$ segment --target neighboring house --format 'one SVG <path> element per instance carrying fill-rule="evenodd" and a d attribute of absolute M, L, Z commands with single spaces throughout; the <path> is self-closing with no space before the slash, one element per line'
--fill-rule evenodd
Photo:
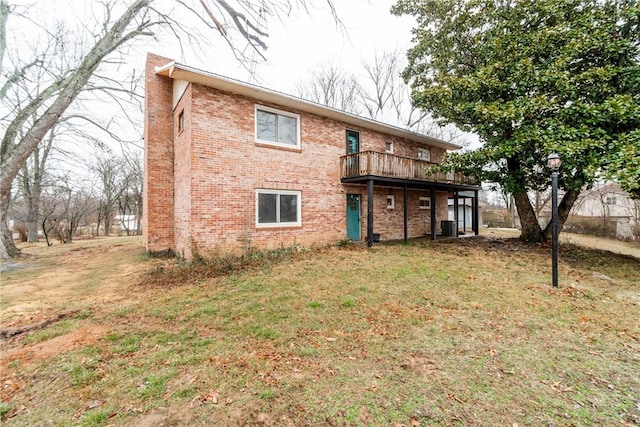
<path fill-rule="evenodd" d="M 438 163 L 446 151 L 461 148 L 453 144 L 360 117 L 277 92 L 190 67 L 152 54 L 147 56 L 145 112 L 145 163 L 143 239 L 149 251 L 175 250 L 181 257 L 190 258 L 195 254 L 236 253 L 252 248 L 269 249 L 298 244 L 307 246 L 337 243 L 342 240 L 366 241 L 398 239 L 441 234 L 441 221 L 447 221 L 447 201 L 462 193 L 470 198 L 474 214 L 473 229 L 477 234 L 477 196 L 479 187 L 461 174 L 427 174 L 425 168 L 433 162 Z"/>
<path fill-rule="evenodd" d="M 119 231 L 123 231 L 136 232 L 138 229 L 138 223 L 136 215 L 128 214 L 124 215 L 118 214 L 120 215 L 115 215 L 113 222 L 119 229 Z"/>
<path fill-rule="evenodd" d="M 625 239 L 634 239 L 634 229 L 640 225 L 640 201 L 632 199 L 628 194 L 621 189 L 620 184 L 609 182 L 596 184 L 593 188 L 584 191 L 574 205 L 571 212 L 574 215 L 584 217 L 592 217 L 615 222 L 616 228 L 616 236 Z"/>

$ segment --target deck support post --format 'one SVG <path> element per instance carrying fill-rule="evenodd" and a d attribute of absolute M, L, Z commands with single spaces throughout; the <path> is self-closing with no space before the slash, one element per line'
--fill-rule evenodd
<path fill-rule="evenodd" d="M 459 211 L 458 213 L 459 207 L 459 199 L 458 190 L 454 190 L 454 215 L 455 229 L 455 233 L 454 235 L 456 238 L 459 237 Z"/>
<path fill-rule="evenodd" d="M 408 204 L 407 199 L 407 186 L 405 183 L 403 190 L 403 209 L 404 231 L 404 244 L 407 244 L 408 238 L 408 215 L 407 208 Z"/>
<path fill-rule="evenodd" d="M 462 200 L 463 202 L 463 234 L 466 234 L 466 210 L 467 204 L 466 202 L 467 198 L 465 197 L 464 196 Z"/>
<path fill-rule="evenodd" d="M 374 190 L 373 180 L 369 179 L 367 185 L 367 195 L 368 193 L 367 200 L 367 243 L 368 247 L 372 247 L 374 238 L 373 237 L 374 226 L 373 225 L 373 203 L 374 193 L 373 188 Z"/>
<path fill-rule="evenodd" d="M 474 190 L 473 208 L 472 227 L 475 235 L 479 235 L 479 211 L 478 190 Z"/>
<path fill-rule="evenodd" d="M 436 204 L 437 206 L 436 199 L 436 192 L 434 187 L 432 187 L 431 190 L 430 199 L 431 215 L 430 219 L 431 223 L 431 240 L 436 240 Z"/>

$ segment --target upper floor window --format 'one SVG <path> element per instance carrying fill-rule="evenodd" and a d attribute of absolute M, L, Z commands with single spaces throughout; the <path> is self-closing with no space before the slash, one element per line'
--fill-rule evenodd
<path fill-rule="evenodd" d="M 418 158 L 422 160 L 429 161 L 431 160 L 431 151 L 430 149 L 422 148 L 418 148 Z"/>
<path fill-rule="evenodd" d="M 606 204 L 609 205 L 616 205 L 617 203 L 616 196 L 607 196 L 606 199 Z"/>
<path fill-rule="evenodd" d="M 255 114 L 255 137 L 257 142 L 265 143 L 285 147 L 300 148 L 300 115 L 283 111 L 267 107 L 256 105 Z"/>
<path fill-rule="evenodd" d="M 386 140 L 385 141 L 385 152 L 388 153 L 393 153 L 393 141 L 389 139 L 388 139 Z"/>

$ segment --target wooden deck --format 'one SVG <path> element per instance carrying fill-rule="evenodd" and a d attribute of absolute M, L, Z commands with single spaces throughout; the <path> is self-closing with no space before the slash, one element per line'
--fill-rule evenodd
<path fill-rule="evenodd" d="M 437 164 L 414 158 L 399 156 L 387 153 L 371 151 L 364 151 L 353 154 L 340 157 L 341 179 L 371 176 L 440 183 L 445 183 L 457 185 L 465 185 L 476 186 L 479 184 L 473 179 L 460 173 L 427 173 L 427 167 Z"/>

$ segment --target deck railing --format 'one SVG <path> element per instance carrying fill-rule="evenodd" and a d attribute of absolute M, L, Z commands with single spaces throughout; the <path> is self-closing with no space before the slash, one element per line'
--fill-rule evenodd
<path fill-rule="evenodd" d="M 414 158 L 399 156 L 387 153 L 371 151 L 365 151 L 341 157 L 341 178 L 352 178 L 362 176 L 374 176 L 413 180 L 448 183 L 464 185 L 477 185 L 476 181 L 472 178 L 459 173 L 427 173 L 426 169 L 435 163 Z"/>

